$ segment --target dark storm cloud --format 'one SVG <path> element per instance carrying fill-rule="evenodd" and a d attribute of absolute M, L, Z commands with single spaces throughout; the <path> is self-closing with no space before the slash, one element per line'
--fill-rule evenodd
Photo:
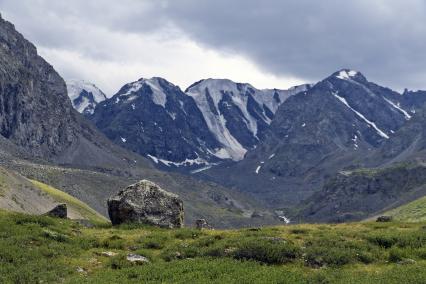
<path fill-rule="evenodd" d="M 310 80 L 316 80 L 342 67 L 354 68 L 363 72 L 370 78 L 396 88 L 410 87 L 415 88 L 426 88 L 426 2 L 413 0 L 391 1 L 343 1 L 337 0 L 259 1 L 249 0 L 233 1 L 219 0 L 211 1 L 189 0 L 187 1 L 171 1 L 168 10 L 169 15 L 180 27 L 199 41 L 209 46 L 245 54 L 265 69 L 281 75 L 293 75 Z"/>
<path fill-rule="evenodd" d="M 352 1 L 330 0 L 300 0 L 294 1 L 264 0 L 203 0 L 143 1 L 129 0 L 79 1 L 54 1 L 42 0 L 24 1 L 0 0 L 0 7 L 13 17 L 19 18 L 19 24 L 25 26 L 35 41 L 45 46 L 75 49 L 82 49 L 94 57 L 107 57 L 112 55 L 102 52 L 102 47 L 94 45 L 88 46 L 89 39 L 84 37 L 84 26 L 96 26 L 122 33 L 157 33 L 167 37 L 180 36 L 173 34 L 178 30 L 189 36 L 195 41 L 204 46 L 229 53 L 241 54 L 252 60 L 262 69 L 280 76 L 292 76 L 311 81 L 318 80 L 340 68 L 346 67 L 360 70 L 370 79 L 394 88 L 426 88 L 426 1 L 416 0 L 356 0 Z"/>

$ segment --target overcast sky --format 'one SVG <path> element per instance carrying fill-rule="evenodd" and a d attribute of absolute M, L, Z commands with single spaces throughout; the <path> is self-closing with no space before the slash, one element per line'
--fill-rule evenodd
<path fill-rule="evenodd" d="M 0 0 L 0 11 L 4 18 L 14 23 L 18 30 L 38 47 L 39 53 L 51 63 L 65 79 L 83 79 L 95 83 L 109 95 L 113 95 L 123 84 L 144 77 L 161 76 L 183 88 L 202 78 L 227 78 L 242 82 L 249 82 L 259 88 L 285 88 L 304 82 L 315 82 L 342 68 L 350 68 L 361 71 L 369 80 L 399 90 L 406 87 L 410 89 L 426 89 L 426 0 L 355 0 L 351 1 L 333 0 L 169 0 L 18 0 Z"/>

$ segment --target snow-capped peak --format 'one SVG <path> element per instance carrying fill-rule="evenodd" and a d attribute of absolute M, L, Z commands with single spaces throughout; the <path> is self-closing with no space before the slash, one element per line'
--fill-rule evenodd
<path fill-rule="evenodd" d="M 157 77 L 154 77 L 149 79 L 142 78 L 137 81 L 125 85 L 122 89 L 124 93 L 120 94 L 120 98 L 123 97 L 129 97 L 133 94 L 139 91 L 144 85 L 149 87 L 152 91 L 152 99 L 155 104 L 165 107 L 167 100 L 167 96 L 163 89 L 161 85 L 161 81 L 167 82 L 167 84 L 174 85 L 161 78 Z"/>
<path fill-rule="evenodd" d="M 251 142 L 243 139 L 235 128 L 241 128 L 241 125 L 233 127 L 229 125 L 234 118 L 228 117 L 232 109 L 238 109 L 237 113 L 241 114 L 237 121 L 242 121 L 247 129 L 255 140 L 259 140 L 259 129 L 265 125 L 270 123 L 274 114 L 278 108 L 289 96 L 298 92 L 306 90 L 307 86 L 293 88 L 289 90 L 268 89 L 260 90 L 247 83 L 237 83 L 227 79 L 213 79 L 209 78 L 195 83 L 186 90 L 186 94 L 192 97 L 201 111 L 210 130 L 218 140 L 224 147 L 212 153 L 219 158 L 229 158 L 235 160 L 241 160 L 244 156 L 248 148 L 252 146 Z"/>
<path fill-rule="evenodd" d="M 68 95 L 74 107 L 78 112 L 83 113 L 87 113 L 92 114 L 97 104 L 107 99 L 106 95 L 94 84 L 83 80 L 71 79 L 66 82 L 67 87 Z"/>
<path fill-rule="evenodd" d="M 345 70 L 341 70 L 336 77 L 340 79 L 345 80 L 351 79 L 351 78 L 356 76 L 359 72 L 354 70 L 350 70 L 344 69 Z"/>

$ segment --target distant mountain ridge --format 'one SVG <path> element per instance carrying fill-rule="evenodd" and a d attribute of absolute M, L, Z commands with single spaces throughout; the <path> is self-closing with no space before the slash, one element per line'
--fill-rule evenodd
<path fill-rule="evenodd" d="M 177 168 L 185 168 L 197 171 L 208 168 L 224 160 L 241 160 L 249 149 L 253 149 L 263 136 L 264 132 L 271 122 L 279 105 L 292 95 L 308 88 L 308 84 L 285 90 L 257 90 L 249 84 L 236 83 L 225 79 L 209 79 L 198 81 L 192 85 L 184 92 L 178 87 L 162 78 L 155 77 L 150 79 L 143 78 L 137 81 L 124 85 L 117 94 L 99 104 L 90 118 L 101 131 L 117 144 L 149 158 L 160 167 Z"/>

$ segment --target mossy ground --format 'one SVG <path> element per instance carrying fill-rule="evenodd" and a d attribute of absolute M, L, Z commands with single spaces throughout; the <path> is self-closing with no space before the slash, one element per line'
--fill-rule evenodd
<path fill-rule="evenodd" d="M 255 229 L 200 231 L 192 229 L 181 229 L 173 230 L 125 225 L 114 228 L 106 225 L 93 228 L 86 228 L 72 221 L 40 216 L 32 216 L 0 211 L 0 283 L 426 283 L 426 223 L 355 223 L 335 225 L 296 225 Z M 149 258 L 151 262 L 143 265 L 131 265 L 125 258 L 128 253 L 140 254 Z M 104 251 L 116 252 L 116 256 L 111 257 L 101 256 Z"/>

